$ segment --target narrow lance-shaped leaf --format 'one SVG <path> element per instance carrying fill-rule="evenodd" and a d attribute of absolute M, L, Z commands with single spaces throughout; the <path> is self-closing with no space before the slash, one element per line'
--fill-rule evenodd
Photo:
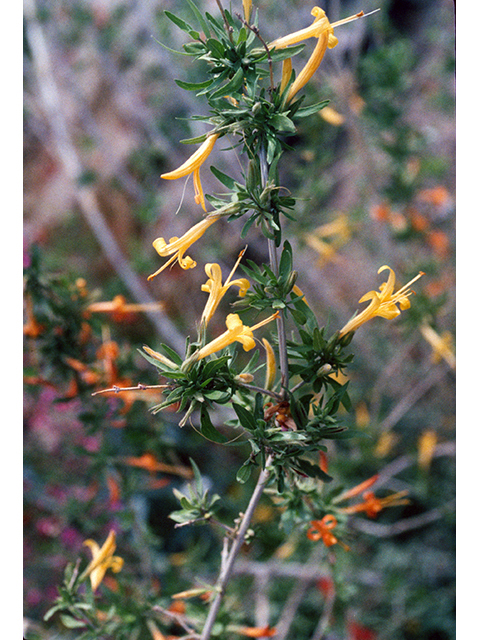
<path fill-rule="evenodd" d="M 211 421 L 209 414 L 206 408 L 202 406 L 200 418 L 200 430 L 203 436 L 209 440 L 221 444 L 227 443 L 228 439 L 216 429 Z"/>

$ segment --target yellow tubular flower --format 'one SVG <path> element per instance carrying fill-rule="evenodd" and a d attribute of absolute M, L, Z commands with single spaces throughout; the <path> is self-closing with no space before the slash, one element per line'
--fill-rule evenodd
<path fill-rule="evenodd" d="M 400 315 L 401 310 L 405 310 L 411 307 L 409 296 L 414 292 L 408 288 L 425 273 L 421 272 L 414 278 L 395 293 L 393 293 L 395 282 L 395 273 L 389 266 L 385 265 L 378 270 L 378 274 L 387 269 L 390 271 L 387 282 L 380 285 L 380 292 L 375 291 L 371 291 L 364 295 L 359 301 L 359 303 L 369 300 L 371 301 L 368 307 L 349 321 L 340 331 L 339 336 L 341 337 L 352 331 L 356 331 L 360 326 L 374 317 L 379 316 L 388 319 L 392 319 Z"/>
<path fill-rule="evenodd" d="M 359 13 L 331 24 L 322 9 L 316 6 L 312 9 L 311 13 L 314 17 L 314 21 L 310 26 L 280 38 L 267 45 L 271 48 L 281 49 L 298 43 L 311 37 L 316 37 L 318 41 L 310 58 L 292 85 L 287 97 L 287 102 L 291 101 L 298 91 L 306 85 L 318 68 L 323 58 L 327 48 L 333 48 L 338 44 L 338 40 L 334 35 L 334 28 L 363 16 L 363 11 Z M 285 78 L 282 75 L 282 84 Z"/>
<path fill-rule="evenodd" d="M 220 134 L 213 134 L 208 136 L 199 148 L 179 167 L 175 170 L 161 175 L 162 179 L 172 180 L 187 176 L 193 172 L 194 187 L 195 191 L 195 202 L 201 205 L 205 212 L 206 211 L 204 195 L 200 179 L 200 167 L 205 161 L 210 154 L 217 139 Z"/>
<path fill-rule="evenodd" d="M 319 114 L 325 121 L 334 126 L 340 126 L 345 120 L 344 116 L 339 113 L 331 107 L 327 106 L 320 110 Z"/>
<path fill-rule="evenodd" d="M 277 39 L 272 42 L 268 45 L 269 49 L 275 48 L 278 49 L 282 49 L 300 42 L 311 37 L 318 37 L 328 19 L 326 17 L 325 11 L 318 7 L 314 7 L 310 13 L 315 17 L 314 21 L 310 26 Z M 324 19 L 324 22 L 319 22 Z"/>
<path fill-rule="evenodd" d="M 278 316 L 278 311 L 276 313 L 252 327 L 244 326 L 238 314 L 229 314 L 226 319 L 227 331 L 222 334 L 196 352 L 193 357 L 194 360 L 199 360 L 205 357 L 223 349 L 236 341 L 241 343 L 245 351 L 249 351 L 256 345 L 253 336 L 253 331 L 268 323 L 273 320 Z"/>
<path fill-rule="evenodd" d="M 418 463 L 420 467 L 426 471 L 428 471 L 437 445 L 437 436 L 435 431 L 431 430 L 428 430 L 423 432 L 418 441 Z"/>
<path fill-rule="evenodd" d="M 116 549 L 115 532 L 111 530 L 105 542 L 101 548 L 95 541 L 90 539 L 85 540 L 83 544 L 89 547 L 93 556 L 92 560 L 82 575 L 83 578 L 90 576 L 91 584 L 94 592 L 102 581 L 106 572 L 109 568 L 116 573 L 122 569 L 124 561 L 121 557 L 112 555 Z"/>
<path fill-rule="evenodd" d="M 215 263 L 210 263 L 205 266 L 205 271 L 209 279 L 200 289 L 210 294 L 202 315 L 201 322 L 207 324 L 214 314 L 221 300 L 230 286 L 234 285 L 239 287 L 239 296 L 244 297 L 250 285 L 249 280 L 242 278 L 231 280 L 244 253 L 244 249 L 240 254 L 224 285 L 222 285 L 222 276 L 221 267 Z"/>
<path fill-rule="evenodd" d="M 250 18 L 252 6 L 252 0 L 242 0 L 245 21 L 248 23 Z"/>
<path fill-rule="evenodd" d="M 280 87 L 280 94 L 282 94 L 286 87 L 291 77 L 292 73 L 292 62 L 291 58 L 288 58 L 283 61 L 282 68 L 282 75 Z"/>
<path fill-rule="evenodd" d="M 176 369 L 178 368 L 176 364 L 168 358 L 162 354 L 156 351 L 145 345 L 144 344 L 143 348 L 146 353 L 159 362 L 164 365 L 172 369 Z"/>
<path fill-rule="evenodd" d="M 287 102 L 290 102 L 296 94 L 305 86 L 315 73 L 324 57 L 329 42 L 330 34 L 325 31 L 318 38 L 317 43 L 312 54 L 304 67 L 298 75 L 290 88 L 287 98 Z"/>
<path fill-rule="evenodd" d="M 449 332 L 445 332 L 440 336 L 432 327 L 427 324 L 423 324 L 420 328 L 421 333 L 425 339 L 431 346 L 433 350 L 432 355 L 432 360 L 435 364 L 442 358 L 447 362 L 452 369 L 456 369 L 456 359 L 452 349 L 453 337 Z"/>
<path fill-rule="evenodd" d="M 311 37 L 318 37 L 326 29 L 330 29 L 333 36 L 333 29 L 337 27 L 357 19 L 364 16 L 363 11 L 338 21 L 331 24 L 326 16 L 325 11 L 318 7 L 314 7 L 311 12 L 314 17 L 314 22 L 308 27 L 277 39 L 268 45 L 269 49 L 275 48 L 282 49 L 300 42 Z M 332 48 L 337 43 L 332 41 Z"/>
<path fill-rule="evenodd" d="M 276 373 L 276 361 L 275 354 L 271 345 L 264 337 L 262 341 L 265 348 L 267 357 L 266 362 L 266 368 L 265 389 L 271 390 L 275 381 Z"/>
<path fill-rule="evenodd" d="M 172 256 L 162 267 L 148 277 L 149 281 L 173 263 L 178 262 L 182 269 L 188 269 L 196 267 L 196 262 L 188 256 L 184 256 L 184 254 L 194 242 L 198 240 L 204 233 L 220 216 L 209 216 L 195 225 L 180 238 L 176 237 L 172 237 L 168 244 L 162 237 L 157 239 L 153 242 L 153 246 L 157 252 L 161 257 Z"/>

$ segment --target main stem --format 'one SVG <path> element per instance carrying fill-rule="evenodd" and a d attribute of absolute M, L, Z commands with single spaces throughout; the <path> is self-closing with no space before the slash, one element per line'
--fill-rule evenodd
<path fill-rule="evenodd" d="M 270 466 L 274 457 L 270 455 L 266 459 L 265 467 L 261 472 L 245 513 L 242 518 L 241 523 L 234 540 L 223 561 L 219 576 L 215 588 L 216 594 L 210 607 L 200 640 L 209 640 L 225 591 L 226 586 L 230 578 L 234 564 L 242 545 L 255 510 L 271 473 Z M 279 346 L 279 360 L 281 375 L 282 398 L 286 398 L 288 391 L 289 378 L 288 373 L 288 360 L 286 346 L 286 339 L 285 320 L 283 310 L 277 315 L 277 326 Z M 275 240 L 268 238 L 268 244 L 270 267 L 277 277 L 279 269 L 277 250 Z M 268 179 L 268 166 L 264 151 L 262 148 L 259 154 L 262 186 L 266 187 Z"/>
<path fill-rule="evenodd" d="M 231 546 L 223 558 L 220 572 L 215 587 L 215 595 L 210 607 L 200 640 L 209 640 L 225 592 L 226 586 L 230 578 L 234 564 L 242 546 L 253 515 L 271 473 L 270 466 L 274 457 L 270 455 L 266 458 L 265 467 L 260 473 L 258 480 Z M 284 313 L 281 309 L 277 319 L 277 325 L 279 348 L 279 360 L 281 375 L 281 395 L 284 399 L 288 393 L 289 378 L 288 371 L 288 359 L 286 345 L 286 334 Z M 270 266 L 275 275 L 278 276 L 279 268 L 277 249 L 274 238 L 268 238 L 268 245 Z M 266 187 L 268 180 L 268 165 L 263 147 L 259 153 L 262 187 Z M 228 538 L 224 542 L 228 544 Z"/>
<path fill-rule="evenodd" d="M 202 633 L 200 640 L 208 640 L 209 638 L 219 610 L 222 601 L 226 586 L 230 578 L 234 564 L 243 543 L 254 512 L 262 494 L 271 472 L 269 468 L 272 461 L 272 456 L 268 456 L 265 464 L 265 468 L 261 471 L 256 485 L 234 540 L 223 563 L 215 588 L 216 594 L 210 608 Z"/>
<path fill-rule="evenodd" d="M 277 329 L 279 348 L 279 360 L 281 376 L 281 394 L 284 400 L 288 394 L 289 379 L 288 366 L 288 358 L 286 344 L 286 334 L 284 310 L 282 308 L 277 317 Z M 276 242 L 274 238 L 267 238 L 268 246 L 270 266 L 276 277 L 279 275 L 279 267 Z M 259 157 L 262 186 L 265 188 L 268 181 L 268 165 L 264 148 L 260 148 Z"/>

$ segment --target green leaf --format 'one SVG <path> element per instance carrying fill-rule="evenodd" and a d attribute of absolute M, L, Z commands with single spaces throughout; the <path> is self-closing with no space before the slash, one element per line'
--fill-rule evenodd
<path fill-rule="evenodd" d="M 209 413 L 206 408 L 202 406 L 200 417 L 200 430 L 203 436 L 209 440 L 221 444 L 227 443 L 228 439 L 215 428 L 210 419 Z"/>
<path fill-rule="evenodd" d="M 218 390 L 212 389 L 214 390 L 204 392 L 204 397 L 210 400 L 219 404 L 224 404 L 230 400 L 232 394 L 227 391 Z"/>
<path fill-rule="evenodd" d="M 197 18 L 202 30 L 203 30 L 204 34 L 208 37 L 210 32 L 209 31 L 207 23 L 204 18 L 202 14 L 192 0 L 186 0 L 188 4 Z"/>
<path fill-rule="evenodd" d="M 62 609 L 67 608 L 67 605 L 63 602 L 60 603 L 52 607 L 48 610 L 44 616 L 44 621 L 48 621 L 56 612 Z"/>
<path fill-rule="evenodd" d="M 222 59 L 224 55 L 225 50 L 222 44 L 217 40 L 213 38 L 209 38 L 206 42 L 206 46 L 207 48 L 215 58 Z"/>
<path fill-rule="evenodd" d="M 210 166 L 210 170 L 219 181 L 230 190 L 233 190 L 236 183 L 234 179 L 220 171 L 220 170 L 213 166 Z"/>
<path fill-rule="evenodd" d="M 272 61 L 281 61 L 285 59 L 290 58 L 302 51 L 305 47 L 305 43 L 281 49 L 273 49 L 270 54 Z"/>
<path fill-rule="evenodd" d="M 251 215 L 243 227 L 240 235 L 243 240 L 247 235 L 250 228 L 255 221 L 257 216 L 255 215 Z"/>
<path fill-rule="evenodd" d="M 289 311 L 292 316 L 297 324 L 303 325 L 306 323 L 307 319 L 304 313 L 295 309 L 289 308 Z"/>
<path fill-rule="evenodd" d="M 255 431 L 257 427 L 257 422 L 254 415 L 243 407 L 235 403 L 232 403 L 234 411 L 236 413 L 241 425 L 246 429 L 250 431 Z"/>
<path fill-rule="evenodd" d="M 313 332 L 312 337 L 313 340 L 312 344 L 314 351 L 319 352 L 321 352 L 324 346 L 324 342 L 322 339 L 320 332 L 316 327 Z"/>
<path fill-rule="evenodd" d="M 240 468 L 237 473 L 236 476 L 237 481 L 243 484 L 244 483 L 248 480 L 251 474 L 253 465 L 252 464 L 248 459 Z"/>
<path fill-rule="evenodd" d="M 163 11 L 167 17 L 182 30 L 190 34 L 193 33 L 191 32 L 196 33 L 194 29 L 186 22 L 182 19 L 167 10 Z M 200 34 L 197 34 L 197 38 L 198 36 Z"/>
<path fill-rule="evenodd" d="M 207 136 L 206 134 L 202 134 L 202 135 L 191 138 L 183 139 L 180 140 L 180 143 L 188 145 L 192 144 L 196 144 L 204 142 Z"/>
<path fill-rule="evenodd" d="M 292 249 L 290 244 L 285 240 L 279 264 L 279 275 L 286 279 L 292 270 L 293 265 L 292 256 Z"/>
<path fill-rule="evenodd" d="M 201 473 L 197 465 L 194 460 L 190 457 L 189 459 L 194 475 L 196 483 L 197 493 L 200 496 L 203 490 L 203 482 Z"/>
<path fill-rule="evenodd" d="M 239 67 L 232 78 L 224 85 L 222 86 L 209 97 L 212 99 L 218 98 L 235 93 L 242 87 L 244 74 L 242 67 Z"/>
<path fill-rule="evenodd" d="M 86 627 L 86 623 L 82 621 L 77 620 L 74 618 L 65 614 L 60 614 L 61 621 L 64 626 L 71 629 L 76 628 L 82 628 Z"/>
<path fill-rule="evenodd" d="M 330 100 L 327 99 L 319 103 L 316 103 L 308 107 L 304 107 L 299 109 L 295 114 L 296 117 L 302 118 L 307 117 L 319 111 L 325 107 L 329 104 Z"/>
<path fill-rule="evenodd" d="M 182 53 L 182 55 L 199 56 L 205 52 L 205 48 L 203 43 L 197 42 L 187 42 L 183 46 L 185 53 Z"/>
<path fill-rule="evenodd" d="M 272 124 L 281 132 L 285 132 L 283 131 L 294 133 L 296 132 L 296 127 L 292 120 L 283 114 L 275 114 L 271 119 Z"/>
<path fill-rule="evenodd" d="M 209 79 L 205 81 L 196 83 L 191 82 L 187 82 L 175 79 L 175 83 L 181 88 L 190 91 L 194 91 L 202 89 L 209 87 L 212 83 L 214 79 Z"/>
<path fill-rule="evenodd" d="M 171 347 L 164 343 L 161 343 L 159 347 L 164 351 L 165 355 L 177 365 L 181 365 L 183 362 L 182 358 L 174 351 Z"/>
<path fill-rule="evenodd" d="M 353 438 L 359 432 L 342 427 L 341 428 L 323 431 L 322 429 L 320 432 L 322 438 L 329 439 L 337 439 L 341 440 Z"/>
<path fill-rule="evenodd" d="M 219 23 L 210 13 L 206 12 L 205 15 L 207 19 L 210 23 L 212 26 L 214 30 L 220 38 L 224 38 L 226 36 L 225 29 L 224 25 Z"/>
<path fill-rule="evenodd" d="M 308 477 L 315 477 L 325 482 L 329 482 L 333 480 L 333 478 L 324 472 L 318 465 L 314 465 L 308 461 L 303 459 L 297 459 L 294 464 L 299 468 L 301 472 L 305 473 Z"/>

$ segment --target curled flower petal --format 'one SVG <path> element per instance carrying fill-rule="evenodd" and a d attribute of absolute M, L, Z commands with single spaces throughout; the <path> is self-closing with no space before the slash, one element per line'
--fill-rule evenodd
<path fill-rule="evenodd" d="M 226 319 L 227 330 L 222 334 L 203 347 L 192 356 L 193 360 L 199 360 L 205 357 L 223 349 L 236 341 L 241 343 L 245 351 L 249 351 L 256 345 L 253 336 L 253 331 L 273 320 L 278 316 L 278 312 L 252 327 L 245 326 L 237 314 L 229 314 Z"/>
<path fill-rule="evenodd" d="M 245 296 L 250 286 L 249 280 L 242 278 L 232 280 L 235 271 L 244 253 L 244 249 L 240 254 L 232 270 L 222 286 L 222 274 L 221 267 L 215 263 L 208 263 L 205 267 L 205 271 L 209 279 L 202 285 L 201 290 L 210 294 L 202 315 L 201 322 L 207 324 L 210 320 L 215 312 L 221 300 L 227 291 L 231 286 L 236 286 L 240 289 L 238 294 L 241 298 Z"/>
<path fill-rule="evenodd" d="M 162 257 L 172 256 L 162 267 L 148 277 L 148 281 L 160 273 L 170 265 L 177 262 L 183 270 L 196 267 L 196 262 L 188 256 L 184 256 L 185 253 L 193 243 L 197 241 L 205 232 L 220 216 L 211 215 L 205 218 L 195 225 L 180 238 L 176 237 L 171 237 L 168 244 L 163 237 L 158 238 L 153 242 L 153 246 L 159 255 Z"/>
<path fill-rule="evenodd" d="M 179 167 L 173 171 L 162 174 L 161 178 L 169 180 L 181 178 L 193 173 L 195 194 L 195 202 L 201 205 L 205 212 L 206 211 L 204 195 L 200 179 L 200 175 L 199 171 L 200 167 L 208 157 L 213 149 L 215 143 L 220 134 L 210 134 L 198 149 Z"/>
<path fill-rule="evenodd" d="M 326 15 L 324 10 L 317 6 L 312 9 L 311 13 L 314 17 L 313 23 L 307 27 L 272 41 L 268 46 L 269 48 L 282 49 L 300 42 L 311 37 L 316 37 L 318 41 L 310 57 L 305 66 L 298 75 L 290 88 L 287 98 L 287 102 L 291 101 L 298 91 L 306 85 L 318 68 L 323 58 L 327 48 L 333 48 L 338 44 L 338 40 L 334 35 L 334 28 L 363 16 L 363 12 L 351 16 L 331 24 Z M 288 67 L 284 67 L 282 75 L 281 92 L 288 82 L 292 71 L 288 72 Z"/>
<path fill-rule="evenodd" d="M 95 540 L 87 539 L 82 543 L 90 548 L 92 555 L 92 560 L 83 573 L 81 577 L 84 578 L 90 576 L 90 579 L 93 591 L 96 590 L 102 581 L 106 572 L 109 568 L 116 573 L 122 569 L 124 562 L 123 558 L 113 555 L 116 548 L 115 533 L 112 529 L 101 549 Z"/>
<path fill-rule="evenodd" d="M 360 313 L 352 318 L 340 331 L 339 336 L 341 337 L 351 332 L 356 330 L 363 324 L 375 316 L 379 316 L 388 319 L 392 319 L 400 315 L 401 310 L 405 310 L 411 307 L 409 297 L 414 292 L 409 287 L 425 273 L 421 272 L 394 294 L 395 278 L 395 273 L 389 266 L 384 265 L 377 271 L 380 273 L 388 268 L 389 274 L 386 282 L 380 285 L 379 292 L 374 291 L 370 291 L 360 298 L 359 303 L 365 302 L 371 300 L 369 306 Z"/>

